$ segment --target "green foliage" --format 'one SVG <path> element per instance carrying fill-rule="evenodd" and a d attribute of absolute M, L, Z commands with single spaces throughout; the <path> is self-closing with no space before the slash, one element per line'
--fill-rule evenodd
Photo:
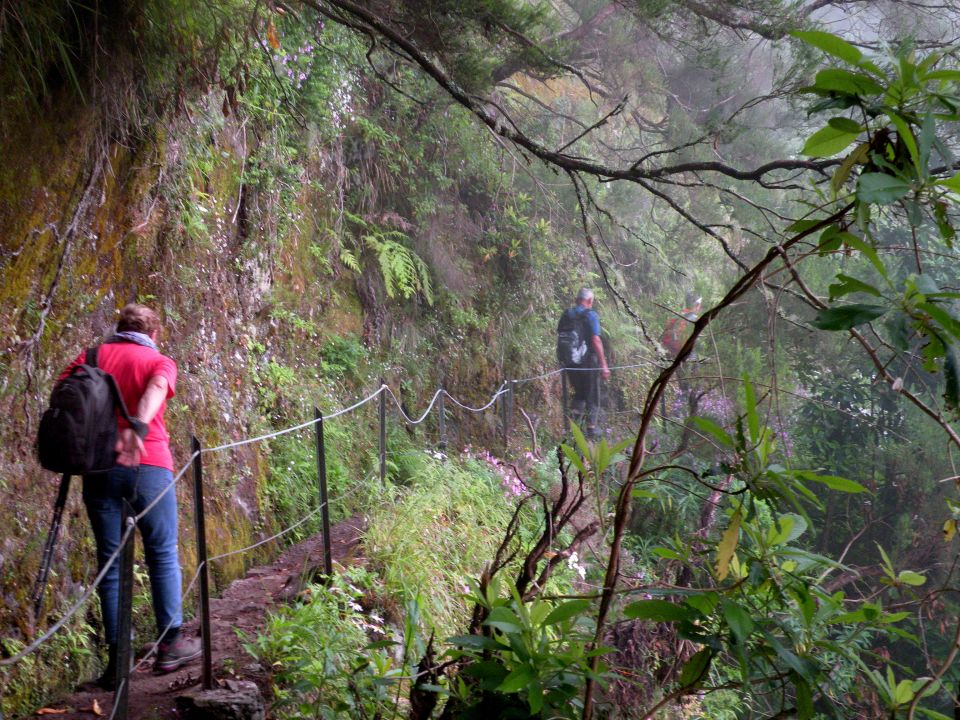
<path fill-rule="evenodd" d="M 339 376 L 344 375 L 355 378 L 359 377 L 359 370 L 361 363 L 367 360 L 369 354 L 366 348 L 354 337 L 340 337 L 334 336 L 325 341 L 320 350 L 320 368 L 323 373 L 330 376 Z"/>
<path fill-rule="evenodd" d="M 94 636 L 93 629 L 84 617 L 80 616 L 71 621 L 65 629 L 57 633 L 42 648 L 13 667 L 5 667 L 0 670 L 0 685 L 3 689 L 2 702 L 0 710 L 7 717 L 28 717 L 53 694 L 61 693 L 70 689 L 72 678 L 95 672 L 97 655 L 93 640 Z M 3 639 L 0 643 L 3 656 L 7 657 L 23 649 L 25 643 L 10 639 Z M 58 672 L 52 673 L 45 669 L 52 667 L 59 668 Z"/>
<path fill-rule="evenodd" d="M 946 175 L 942 164 L 952 156 L 943 132 L 946 124 L 960 120 L 960 91 L 955 70 L 943 68 L 951 59 L 948 52 L 936 51 L 920 56 L 908 45 L 888 59 L 871 59 L 841 38 L 822 32 L 798 32 L 793 34 L 854 68 L 832 68 L 820 71 L 807 91 L 823 99 L 811 108 L 811 114 L 837 110 L 850 114 L 833 115 L 827 126 L 810 137 L 803 153 L 818 157 L 834 155 L 861 141 L 842 161 L 832 179 L 833 192 L 852 202 L 852 213 L 859 238 L 846 221 L 828 227 L 821 237 L 821 252 L 845 247 L 858 251 L 871 262 L 881 282 L 840 272 L 830 290 L 831 301 L 852 293 L 867 293 L 881 302 L 839 305 L 819 310 L 813 326 L 826 330 L 849 330 L 886 315 L 893 327 L 904 326 L 890 340 L 903 351 L 913 337 L 921 339 L 927 370 L 944 369 L 946 406 L 954 410 L 960 403 L 953 349 L 960 337 L 960 321 L 955 314 L 953 293 L 941 291 L 934 277 L 924 272 L 920 259 L 921 250 L 938 242 L 951 249 L 956 232 L 946 208 L 957 200 L 958 179 Z M 912 236 L 916 259 L 916 270 L 899 283 L 877 253 L 879 231 L 885 223 L 896 223 Z"/>
<path fill-rule="evenodd" d="M 862 485 L 846 478 L 799 470 L 788 470 L 772 461 L 774 432 L 763 424 L 752 383 L 744 377 L 744 408 L 732 432 L 703 417 L 695 419 L 696 426 L 711 437 L 725 456 L 724 465 L 735 481 L 727 503 L 725 527 L 710 544 L 714 560 L 707 575 L 693 584 L 697 590 L 647 592 L 655 597 L 630 603 L 622 611 L 627 618 L 673 625 L 678 635 L 702 648 L 687 659 L 676 679 L 673 691 L 682 696 L 700 687 L 721 685 L 721 678 L 735 678 L 743 702 L 758 702 L 758 688 L 786 683 L 799 718 L 814 718 L 812 699 L 816 694 L 839 710 L 865 665 L 864 650 L 872 638 L 896 636 L 909 643 L 917 638 L 898 627 L 910 613 L 884 611 L 879 596 L 859 600 L 828 588 L 823 581 L 833 573 L 847 571 L 843 565 L 805 549 L 801 543 L 811 524 L 806 507 L 819 508 L 824 501 L 807 486 L 816 482 L 836 493 L 853 494 L 866 492 Z M 884 584 L 897 591 L 923 585 L 925 576 L 910 570 L 896 570 L 882 549 Z M 677 547 L 664 547 L 654 553 L 697 568 L 696 555 Z M 894 711 L 907 692 L 901 688 L 892 705 Z M 782 505 L 793 506 L 794 513 L 773 510 Z M 656 595 L 671 595 L 680 599 L 662 599 Z"/>
<path fill-rule="evenodd" d="M 495 580 L 482 593 L 475 585 L 469 598 L 487 611 L 483 635 L 457 635 L 448 641 L 456 648 L 447 652 L 448 657 L 465 665 L 449 690 L 460 711 L 469 716 L 532 718 L 575 718 L 580 716 L 582 706 L 579 698 L 585 678 L 590 675 L 603 683 L 606 670 L 602 666 L 596 674 L 591 668 L 591 658 L 609 652 L 608 648 L 588 649 L 593 637 L 593 625 L 588 616 L 592 608 L 591 601 L 577 599 L 558 602 L 540 600 L 522 601 L 511 586 L 510 597 L 502 597 L 500 584 Z"/>
<path fill-rule="evenodd" d="M 391 705 L 390 685 L 408 669 L 394 659 L 390 648 L 402 643 L 378 614 L 364 612 L 360 603 L 375 586 L 376 578 L 360 568 L 350 568 L 334 574 L 327 585 L 312 585 L 304 590 L 301 603 L 270 616 L 261 635 L 244 641 L 244 648 L 271 671 L 275 687 L 274 711 L 280 718 L 329 718 L 378 716 Z"/>
<path fill-rule="evenodd" d="M 358 233 L 360 246 L 372 252 L 379 268 L 387 296 L 392 299 L 398 297 L 407 300 L 420 295 L 428 305 L 433 304 L 433 291 L 428 266 L 416 253 L 405 245 L 410 239 L 400 230 L 388 230 L 377 227 L 355 215 L 349 215 L 350 221 L 359 228 Z M 359 271 L 360 265 L 356 256 L 349 249 L 341 250 L 341 262 L 354 271 Z"/>
<path fill-rule="evenodd" d="M 407 487 L 398 488 L 392 501 L 378 504 L 371 508 L 365 548 L 372 566 L 382 576 L 387 592 L 397 597 L 422 596 L 422 611 L 426 622 L 436 629 L 439 636 L 452 635 L 469 617 L 465 594 L 469 578 L 477 576 L 494 552 L 501 534 L 506 527 L 512 511 L 511 505 L 499 480 L 489 471 L 476 464 L 461 465 L 453 461 L 442 463 L 423 454 L 424 461 L 417 463 L 419 474 L 409 477 Z"/>

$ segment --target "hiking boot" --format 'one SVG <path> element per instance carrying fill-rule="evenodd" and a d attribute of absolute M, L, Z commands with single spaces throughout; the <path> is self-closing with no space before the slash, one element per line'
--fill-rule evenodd
<path fill-rule="evenodd" d="M 117 660 L 117 645 L 108 645 L 108 662 L 101 676 L 98 678 L 84 682 L 77 686 L 76 690 L 80 692 L 96 692 L 101 690 L 112 691 L 116 690 Z"/>
<path fill-rule="evenodd" d="M 171 642 L 160 642 L 158 646 L 157 659 L 154 666 L 154 671 L 163 674 L 172 672 L 187 664 L 200 656 L 202 652 L 200 638 L 190 638 L 180 635 Z"/>

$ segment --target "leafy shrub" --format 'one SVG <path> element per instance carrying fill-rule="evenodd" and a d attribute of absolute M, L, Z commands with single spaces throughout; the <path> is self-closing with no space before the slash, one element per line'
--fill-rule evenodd
<path fill-rule="evenodd" d="M 344 573 L 333 576 L 328 586 L 312 585 L 303 592 L 306 602 L 280 611 L 268 619 L 263 634 L 252 640 L 246 639 L 243 647 L 263 664 L 272 669 L 276 692 L 274 710 L 279 718 L 322 718 L 367 717 L 377 714 L 389 701 L 389 677 L 399 674 L 396 662 L 386 648 L 394 644 L 380 617 L 373 613 L 365 616 L 359 601 L 370 588 L 375 578 L 361 568 L 349 568 Z M 361 650 L 365 651 L 366 662 L 357 663 Z"/>
<path fill-rule="evenodd" d="M 591 652 L 588 647 L 593 638 L 593 622 L 588 618 L 592 605 L 590 600 L 577 599 L 559 603 L 543 600 L 523 601 L 512 587 L 510 597 L 501 597 L 499 583 L 493 582 L 482 593 L 476 586 L 470 598 L 489 613 L 484 624 L 487 634 L 455 636 L 449 640 L 457 648 L 447 652 L 451 658 L 467 664 L 451 685 L 452 700 L 466 717 L 552 718 L 579 718 L 582 706 L 580 699 L 585 678 L 591 674 L 602 683 L 605 669 L 594 674 L 590 667 L 591 658 L 608 651 L 603 648 Z"/>

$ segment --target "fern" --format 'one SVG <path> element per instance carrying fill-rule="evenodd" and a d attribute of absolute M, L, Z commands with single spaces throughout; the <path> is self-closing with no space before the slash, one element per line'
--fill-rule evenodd
<path fill-rule="evenodd" d="M 383 230 L 359 216 L 346 212 L 346 219 L 364 231 L 360 238 L 359 246 L 353 249 L 342 247 L 340 251 L 340 259 L 344 266 L 358 274 L 362 269 L 358 251 L 365 248 L 373 253 L 382 276 L 387 296 L 392 299 L 400 298 L 408 300 L 419 294 L 430 306 L 434 298 L 429 268 L 425 261 L 404 243 L 409 242 L 409 236 L 398 230 Z"/>
<path fill-rule="evenodd" d="M 346 248 L 342 248 L 339 255 L 339 259 L 344 266 L 356 273 L 360 273 L 362 269 L 358 259 L 352 250 Z"/>
<path fill-rule="evenodd" d="M 433 302 L 432 284 L 430 280 L 429 269 L 424 261 L 410 249 L 397 240 L 407 238 L 399 230 L 363 235 L 363 241 L 376 255 L 388 297 L 395 298 L 399 296 L 408 300 L 419 293 L 431 306 Z"/>

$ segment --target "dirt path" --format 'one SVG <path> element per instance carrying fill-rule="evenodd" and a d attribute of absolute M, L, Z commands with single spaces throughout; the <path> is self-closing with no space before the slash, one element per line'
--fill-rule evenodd
<path fill-rule="evenodd" d="M 240 645 L 235 629 L 253 636 L 261 629 L 268 611 L 275 606 L 289 601 L 299 589 L 301 575 L 307 570 L 323 566 L 323 544 L 321 536 L 317 535 L 285 550 L 273 564 L 250 569 L 244 578 L 234 581 L 221 596 L 210 600 L 214 678 L 252 680 L 262 686 L 266 677 Z M 178 672 L 165 675 L 154 675 L 149 668 L 133 673 L 128 704 L 128 719 L 165 720 L 178 717 L 175 705 L 176 697 L 200 682 L 201 668 L 199 660 Z M 77 692 L 50 706 L 67 713 L 45 716 L 65 720 L 96 720 L 94 700 L 105 717 L 109 717 L 113 704 L 113 693 L 102 692 Z M 355 516 L 335 525 L 331 530 L 332 559 L 346 566 L 357 562 L 361 536 L 365 529 L 363 519 Z M 194 620 L 184 626 L 186 632 L 197 633 L 198 621 Z"/>

